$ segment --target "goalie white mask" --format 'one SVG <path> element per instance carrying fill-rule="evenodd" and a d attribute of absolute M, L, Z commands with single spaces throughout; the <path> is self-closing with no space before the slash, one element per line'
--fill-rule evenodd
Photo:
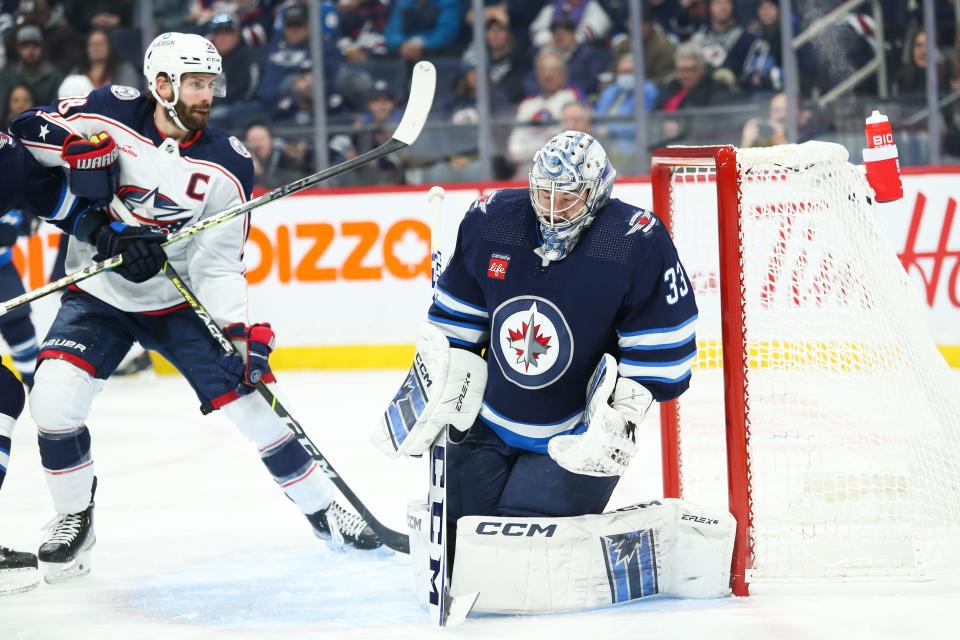
<path fill-rule="evenodd" d="M 222 72 L 222 59 L 215 47 L 210 41 L 198 35 L 173 32 L 167 32 L 156 37 L 148 47 L 145 53 L 143 70 L 149 90 L 158 103 L 165 108 L 172 121 L 181 129 L 188 130 L 177 113 L 175 107 L 180 97 L 183 76 L 190 73 L 211 74 L 216 77 L 213 88 L 213 97 L 222 97 L 226 96 L 226 82 Z M 158 93 L 156 79 L 159 74 L 164 74 L 169 78 L 173 91 L 172 100 L 163 99 Z"/>
<path fill-rule="evenodd" d="M 536 153 L 529 175 L 529 188 L 531 201 L 538 218 L 542 241 L 536 252 L 546 262 L 562 260 L 572 250 L 584 229 L 590 225 L 597 214 L 610 198 L 616 172 L 599 142 L 589 134 L 575 131 L 566 131 L 554 137 Z"/>

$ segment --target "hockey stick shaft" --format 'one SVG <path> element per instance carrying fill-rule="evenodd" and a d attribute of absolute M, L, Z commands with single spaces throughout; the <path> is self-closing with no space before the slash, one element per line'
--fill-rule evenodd
<path fill-rule="evenodd" d="M 272 390 L 262 381 L 257 384 L 256 389 L 269 405 L 276 415 L 281 418 L 316 463 L 319 468 L 333 483 L 340 492 L 379 536 L 386 546 L 401 553 L 409 553 L 409 539 L 408 535 L 395 531 L 378 521 L 316 446 L 293 416 L 286 410 Z M 165 262 L 163 272 L 187 302 L 198 317 L 203 322 L 211 336 L 225 353 L 238 353 L 235 345 L 223 332 L 190 288 L 169 262 Z"/>
<path fill-rule="evenodd" d="M 429 533 L 429 552 L 426 558 L 428 565 L 420 568 L 431 575 L 431 591 L 428 595 L 429 611 L 434 624 L 441 627 L 446 626 L 449 608 L 449 575 L 446 550 L 448 533 L 446 492 L 447 474 L 447 427 L 445 426 L 437 436 L 429 450 L 428 512 L 430 516 Z M 432 270 L 432 287 L 435 292 L 443 268 L 442 249 L 442 208 L 445 192 L 442 187 L 433 186 L 427 194 L 430 213 L 430 227 Z"/>
<path fill-rule="evenodd" d="M 417 139 L 425 123 L 433 101 L 437 73 L 431 63 L 424 61 L 415 65 L 408 104 L 403 116 L 391 139 L 373 149 L 354 158 L 277 188 L 258 197 L 187 226 L 169 236 L 162 246 L 167 246 L 223 223 L 287 196 L 377 160 L 409 146 Z M 116 268 L 122 264 L 123 258 L 119 255 L 86 267 L 0 304 L 0 316 L 18 307 L 108 270 Z"/>

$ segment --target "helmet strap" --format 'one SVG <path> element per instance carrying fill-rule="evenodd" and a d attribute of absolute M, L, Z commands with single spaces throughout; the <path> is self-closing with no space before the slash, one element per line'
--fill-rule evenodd
<path fill-rule="evenodd" d="M 165 100 L 160 96 L 155 87 L 151 88 L 151 92 L 158 104 L 164 108 L 169 117 L 177 127 L 184 131 L 190 131 L 190 129 L 183 124 L 178 115 L 175 109 L 175 105 L 179 98 L 179 86 L 170 79 L 170 83 L 173 93 L 173 100 L 169 101 Z"/>

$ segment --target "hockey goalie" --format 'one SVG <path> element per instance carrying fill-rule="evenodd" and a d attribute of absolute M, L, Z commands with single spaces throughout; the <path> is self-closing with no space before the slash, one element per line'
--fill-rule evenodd
<path fill-rule="evenodd" d="M 535 155 L 527 189 L 506 189 L 482 197 L 471 206 L 460 225 L 455 251 L 437 283 L 433 303 L 418 335 L 414 366 L 381 421 L 378 444 L 391 455 L 423 455 L 448 424 L 450 437 L 445 449 L 447 565 L 452 567 L 449 598 L 477 594 L 475 611 L 532 613 L 593 608 L 661 593 L 687 597 L 715 597 L 728 594 L 735 522 L 730 513 L 708 511 L 679 500 L 661 499 L 604 514 L 609 498 L 637 450 L 636 430 L 653 402 L 674 399 L 687 389 L 696 352 L 694 294 L 668 231 L 653 213 L 610 197 L 616 173 L 601 145 L 588 134 L 568 130 L 552 139 Z M 435 510 L 418 503 L 410 509 L 411 547 L 420 595 L 436 593 L 430 562 L 423 559 Z"/>

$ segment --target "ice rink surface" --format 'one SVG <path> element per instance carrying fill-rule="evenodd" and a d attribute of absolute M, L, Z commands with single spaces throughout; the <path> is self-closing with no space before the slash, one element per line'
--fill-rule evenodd
<path fill-rule="evenodd" d="M 52 639 L 347 638 L 562 638 L 599 640 L 609 638 L 843 638 L 960 638 L 960 582 L 755 586 L 753 597 L 698 601 L 657 597 L 599 611 L 531 617 L 473 615 L 459 628 L 442 630 L 431 627 L 411 591 L 409 557 L 384 550 L 335 552 L 314 538 L 306 520 L 272 481 L 253 448 L 221 415 L 201 416 L 196 399 L 182 379 L 144 374 L 109 381 L 89 420 L 99 485 L 95 513 L 96 540 L 92 574 L 74 581 L 0 599 L 0 640 Z M 354 490 L 390 527 L 403 529 L 407 502 L 426 495 L 426 463 L 419 460 L 389 461 L 368 443 L 369 432 L 404 376 L 400 371 L 372 372 L 285 373 L 280 377 L 290 410 Z M 0 544 L 36 552 L 44 524 L 54 515 L 40 465 L 33 422 L 25 414 L 15 432 L 9 474 L 0 499 Z M 644 431 L 644 446 L 614 495 L 611 508 L 659 496 L 660 463 L 657 428 L 650 421 Z"/>

